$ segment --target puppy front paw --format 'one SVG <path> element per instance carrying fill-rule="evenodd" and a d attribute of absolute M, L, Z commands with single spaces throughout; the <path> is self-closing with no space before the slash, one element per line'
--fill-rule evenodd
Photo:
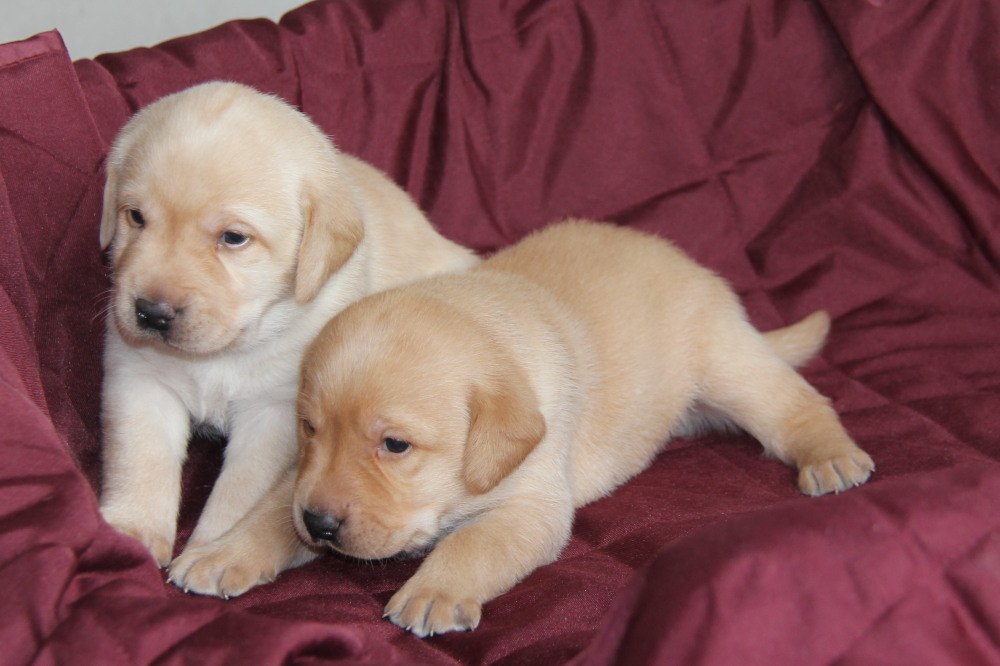
<path fill-rule="evenodd" d="M 279 572 L 273 563 L 255 558 L 252 549 L 248 552 L 237 545 L 222 539 L 200 546 L 188 547 L 170 564 L 168 580 L 186 592 L 221 597 L 226 599 L 240 595 L 255 586 L 273 581 Z"/>
<path fill-rule="evenodd" d="M 412 579 L 392 597 L 386 607 L 383 616 L 398 626 L 409 631 L 422 638 L 453 631 L 467 631 L 477 628 L 481 618 L 481 604 L 473 598 L 462 598 L 447 591 L 418 585 L 411 585 Z"/>
<path fill-rule="evenodd" d="M 159 527 L 144 525 L 140 526 L 135 520 L 121 516 L 112 508 L 102 508 L 101 512 L 104 519 L 118 532 L 136 539 L 144 545 L 161 568 L 166 567 L 171 561 L 173 554 L 175 535 L 175 531 L 166 527 Z"/>
<path fill-rule="evenodd" d="M 875 468 L 875 464 L 869 455 L 860 449 L 834 456 L 824 460 L 803 465 L 799 470 L 798 484 L 801 491 L 806 495 L 817 496 L 832 492 L 840 492 L 860 485 L 866 482 Z"/>

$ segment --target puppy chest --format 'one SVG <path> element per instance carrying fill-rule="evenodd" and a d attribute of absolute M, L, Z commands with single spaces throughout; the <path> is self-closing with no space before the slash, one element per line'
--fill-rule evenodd
<path fill-rule="evenodd" d="M 223 432 L 229 432 L 235 419 L 248 412 L 275 407 L 293 410 L 297 388 L 297 377 L 293 369 L 268 367 L 248 368 L 243 367 L 222 372 L 201 372 L 191 375 L 184 388 L 182 398 L 191 416 L 193 422 L 210 426 Z"/>

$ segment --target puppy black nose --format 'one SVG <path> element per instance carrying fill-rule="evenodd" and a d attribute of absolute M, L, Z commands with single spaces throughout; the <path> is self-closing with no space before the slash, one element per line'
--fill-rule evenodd
<path fill-rule="evenodd" d="M 304 525 L 311 538 L 317 542 L 325 541 L 333 543 L 337 543 L 337 532 L 343 521 L 327 514 L 321 514 L 313 512 L 307 509 L 303 509 L 302 513 L 302 517 Z"/>
<path fill-rule="evenodd" d="M 173 320 L 178 313 L 166 302 L 154 302 L 141 298 L 136 298 L 135 303 L 136 322 L 140 329 L 154 330 L 162 333 L 168 331 Z"/>

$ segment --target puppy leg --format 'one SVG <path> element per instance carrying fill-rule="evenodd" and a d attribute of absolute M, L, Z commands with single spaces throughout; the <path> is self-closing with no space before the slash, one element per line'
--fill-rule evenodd
<path fill-rule="evenodd" d="M 568 500 L 564 505 L 527 501 L 523 497 L 497 507 L 442 539 L 430 553 L 417 571 L 390 600 L 385 608 L 384 617 L 421 637 L 448 632 L 475 629 L 480 620 L 482 604 L 504 592 L 537 567 L 555 560 L 569 538 L 573 512 Z"/>
<path fill-rule="evenodd" d="M 118 531 L 138 539 L 144 544 L 161 567 L 168 565 L 173 553 L 181 489 L 181 468 L 185 457 L 190 428 L 187 410 L 170 391 L 154 380 L 117 376 L 112 368 L 107 375 L 104 396 L 103 427 L 104 431 L 102 491 L 100 505 L 102 516 Z"/>
<path fill-rule="evenodd" d="M 279 481 L 251 510 L 247 515 L 222 537 L 204 545 L 187 549 L 171 563 L 169 581 L 188 592 L 229 598 L 240 595 L 254 586 L 273 581 L 280 572 L 305 563 L 317 557 L 317 553 L 307 548 L 299 539 L 294 528 L 291 511 L 296 471 L 291 468 Z"/>
<path fill-rule="evenodd" d="M 294 464 L 297 451 L 294 408 L 286 403 L 281 402 L 242 408 L 234 420 L 226 450 L 223 466 L 196 526 L 185 548 L 193 548 L 204 545 L 222 536 L 244 516 L 278 480 L 283 472 Z"/>
<path fill-rule="evenodd" d="M 761 335 L 745 321 L 731 322 L 718 326 L 709 344 L 703 385 L 705 402 L 720 410 L 761 442 L 766 452 L 799 469 L 798 486 L 803 493 L 813 496 L 842 491 L 864 483 L 875 468 L 872 459 L 852 441 L 827 400 L 769 348 Z"/>
<path fill-rule="evenodd" d="M 825 311 L 817 311 L 792 325 L 762 333 L 764 340 L 774 353 L 785 362 L 794 367 L 803 365 L 815 356 L 822 347 L 830 328 L 830 317 Z M 671 437 L 698 437 L 711 432 L 727 432 L 736 430 L 732 421 L 724 414 L 714 413 L 702 403 L 697 409 L 689 410 L 671 431 Z"/>

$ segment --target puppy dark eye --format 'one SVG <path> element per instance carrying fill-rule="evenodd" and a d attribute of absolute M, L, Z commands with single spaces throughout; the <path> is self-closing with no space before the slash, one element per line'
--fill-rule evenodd
<path fill-rule="evenodd" d="M 390 453 L 397 454 L 403 453 L 409 449 L 411 445 L 407 442 L 403 440 L 392 438 L 385 438 L 383 441 L 383 448 Z"/>
<path fill-rule="evenodd" d="M 220 244 L 224 245 L 231 248 L 238 248 L 248 243 L 250 239 L 248 236 L 235 231 L 225 231 L 220 235 L 219 240 Z"/>
<path fill-rule="evenodd" d="M 137 209 L 128 209 L 127 216 L 132 225 L 139 228 L 144 227 L 145 221 L 143 214 Z"/>
<path fill-rule="evenodd" d="M 311 436 L 315 435 L 316 430 L 309 420 L 305 419 L 301 419 L 301 425 L 303 430 L 307 436 Z"/>

